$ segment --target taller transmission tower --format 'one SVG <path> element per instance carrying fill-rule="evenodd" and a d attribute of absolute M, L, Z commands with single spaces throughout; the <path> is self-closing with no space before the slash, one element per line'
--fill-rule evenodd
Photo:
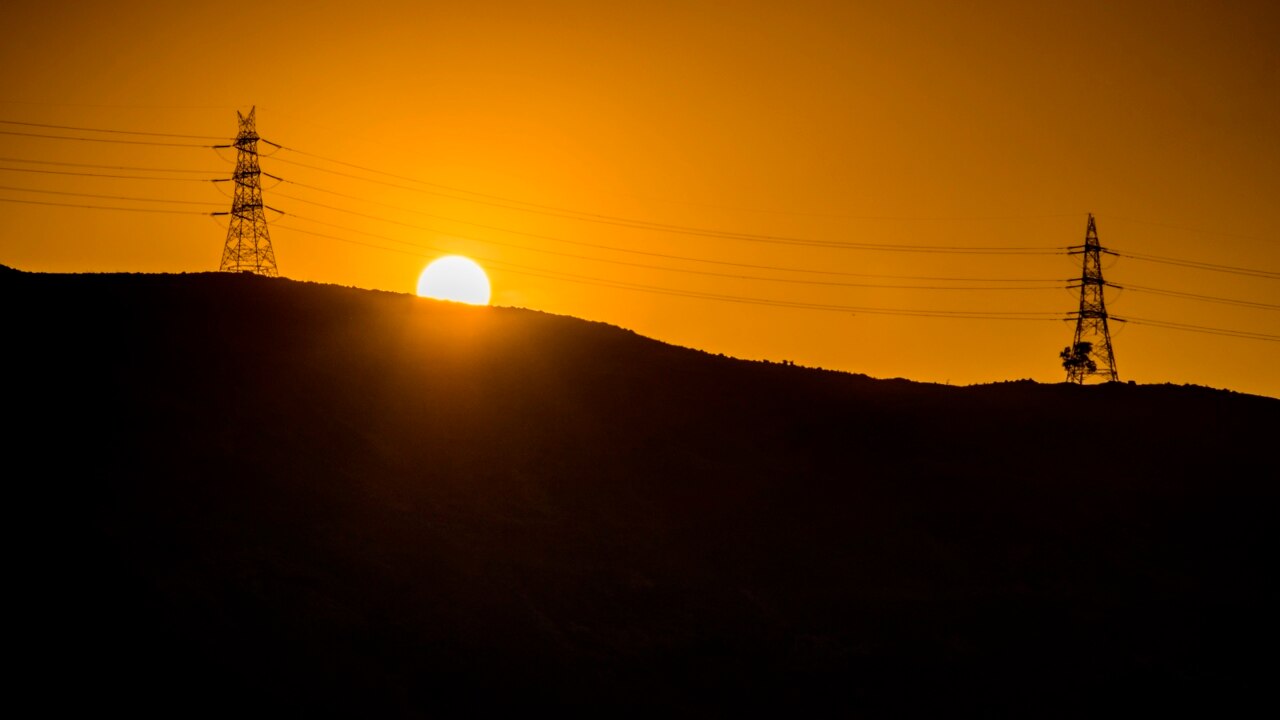
<path fill-rule="evenodd" d="M 239 120 L 239 132 L 233 145 L 237 150 L 237 160 L 233 178 L 235 186 L 228 230 L 219 270 L 226 272 L 246 272 L 273 277 L 279 275 L 270 239 L 261 190 L 257 144 L 259 140 L 255 125 L 256 106 L 246 115 L 237 112 Z"/>
<path fill-rule="evenodd" d="M 1069 247 L 1069 254 L 1083 255 L 1082 272 L 1077 284 L 1069 287 L 1081 289 L 1079 307 L 1075 313 L 1076 325 L 1073 343 L 1061 352 L 1062 363 L 1067 372 L 1066 382 L 1082 384 L 1092 377 L 1104 381 L 1119 381 L 1108 323 L 1109 317 L 1104 298 L 1104 288 L 1109 285 L 1102 277 L 1101 254 L 1116 254 L 1100 246 L 1094 217 L 1089 213 L 1084 245 Z"/>

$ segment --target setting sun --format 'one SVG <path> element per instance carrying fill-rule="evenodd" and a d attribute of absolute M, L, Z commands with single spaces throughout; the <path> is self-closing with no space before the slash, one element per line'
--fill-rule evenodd
<path fill-rule="evenodd" d="M 417 285 L 417 295 L 422 297 L 453 301 L 476 305 L 487 305 L 490 299 L 491 291 L 489 280 L 484 270 L 476 262 L 461 256 L 445 256 L 430 263 L 420 274 Z"/>

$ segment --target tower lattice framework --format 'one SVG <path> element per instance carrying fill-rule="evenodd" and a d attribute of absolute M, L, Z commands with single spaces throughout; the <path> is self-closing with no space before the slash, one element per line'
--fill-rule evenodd
<path fill-rule="evenodd" d="M 239 132 L 233 145 L 237 151 L 236 165 L 233 177 L 234 193 L 226 239 L 219 269 L 225 272 L 246 272 L 273 277 L 279 274 L 270 238 L 261 189 L 261 173 L 257 145 L 260 138 L 256 131 L 254 106 L 247 115 L 238 112 Z"/>
<path fill-rule="evenodd" d="M 1106 281 L 1103 277 L 1100 257 L 1104 254 L 1115 254 L 1100 245 L 1094 218 L 1089 214 L 1084 245 L 1068 248 L 1071 255 L 1082 255 L 1082 272 L 1077 284 L 1069 287 L 1080 289 L 1079 309 L 1075 312 L 1076 322 L 1073 344 L 1062 351 L 1061 356 L 1067 375 L 1067 382 L 1082 384 L 1089 380 L 1119 381 L 1108 322 L 1109 318 L 1104 296 L 1105 286 L 1120 287 Z"/>

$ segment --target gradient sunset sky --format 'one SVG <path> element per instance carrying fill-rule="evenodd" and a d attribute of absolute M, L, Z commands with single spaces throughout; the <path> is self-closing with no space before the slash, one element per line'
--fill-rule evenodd
<path fill-rule="evenodd" d="M 1194 383 L 1280 397 L 1280 3 L 1252 2 L 436 2 L 143 3 L 47 2 L 8 7 L 0 33 L 0 262 L 22 270 L 56 272 L 195 272 L 216 270 L 226 232 L 223 218 L 200 215 L 225 209 L 234 152 L 200 147 L 234 138 L 237 112 L 256 106 L 259 134 L 288 148 L 263 157 L 265 203 L 286 212 L 271 227 L 280 273 L 294 279 L 412 293 L 421 268 L 439 254 L 464 254 L 487 267 L 495 303 L 609 322 L 664 341 L 724 354 L 933 382 L 1062 381 L 1057 352 L 1070 342 L 1077 293 L 1065 287 L 1081 266 L 1064 248 L 1083 242 L 1087 213 L 1095 214 L 1101 243 L 1121 254 L 1104 262 L 1110 312 L 1134 322 L 1112 326 L 1119 376 L 1142 383 Z M 194 136 L 124 135 L 99 130 Z"/>

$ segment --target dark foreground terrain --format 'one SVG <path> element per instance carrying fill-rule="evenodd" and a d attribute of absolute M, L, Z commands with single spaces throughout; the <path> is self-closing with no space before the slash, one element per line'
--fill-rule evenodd
<path fill-rule="evenodd" d="M 728 359 L 661 344 L 617 328 L 523 310 L 462 307 L 387 293 L 232 275 L 41 275 L 2 270 L 8 616 L 9 698 L 41 709 L 166 715 L 406 716 L 562 707 L 670 714 L 837 710 L 875 716 L 946 714 L 1036 717 L 1240 709 L 1250 700 L 1273 704 L 1277 645 L 1276 451 L 1280 401 L 1196 387 L 1007 383 L 961 389 Z"/>

